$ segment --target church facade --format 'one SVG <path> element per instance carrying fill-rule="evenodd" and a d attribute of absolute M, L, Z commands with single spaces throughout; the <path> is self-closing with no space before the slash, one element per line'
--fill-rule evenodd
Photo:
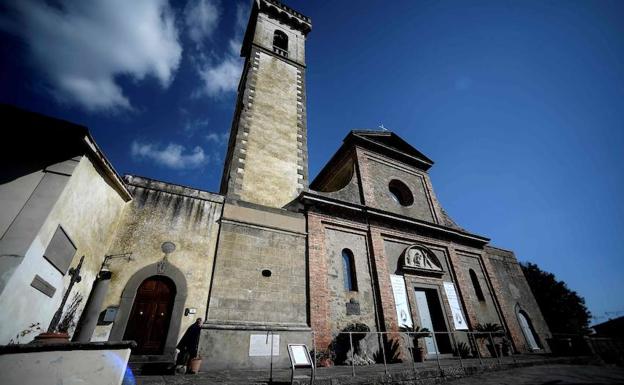
<path fill-rule="evenodd" d="M 516 352 L 548 351 L 549 332 L 513 252 L 491 246 L 489 239 L 461 228 L 446 214 L 436 197 L 428 172 L 434 162 L 391 131 L 351 130 L 335 154 L 310 184 L 308 175 L 305 41 L 312 28 L 311 19 L 275 0 L 255 0 L 241 52 L 245 60 L 219 194 L 130 175 L 120 178 L 84 127 L 4 106 L 1 115 L 21 132 L 18 144 L 37 149 L 29 161 L 11 156 L 2 162 L 0 233 L 0 306 L 11 311 L 0 315 L 1 343 L 7 343 L 35 323 L 46 329 L 59 305 L 65 313 L 75 304 L 69 331 L 77 341 L 103 341 L 136 340 L 133 361 L 167 360 L 172 358 L 181 333 L 200 316 L 204 319 L 199 347 L 205 369 L 267 366 L 266 341 L 270 338 L 276 366 L 287 362 L 286 344 L 304 342 L 317 351 L 328 349 L 338 333 L 353 324 L 365 324 L 370 331 L 397 332 L 402 327 L 422 326 L 437 332 L 468 331 L 489 323 L 501 325 Z M 425 341 L 429 355 L 452 353 L 448 336 Z M 82 256 L 80 277 L 66 303 L 62 300 Z"/>

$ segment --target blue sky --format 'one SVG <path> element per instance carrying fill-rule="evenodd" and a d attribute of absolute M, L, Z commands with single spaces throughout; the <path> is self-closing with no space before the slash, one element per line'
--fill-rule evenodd
<path fill-rule="evenodd" d="M 313 18 L 313 29 L 307 43 L 308 128 L 311 176 L 315 176 L 351 128 L 375 128 L 381 124 L 394 131 L 437 162 L 430 172 L 438 197 L 450 215 L 465 229 L 492 238 L 492 244 L 514 250 L 521 261 L 533 261 L 582 294 L 599 322 L 624 310 L 624 203 L 624 22 L 624 1 L 315 1 L 293 0 L 285 3 Z M 89 2 L 58 0 L 61 8 L 32 0 L 1 0 L 0 5 L 0 101 L 87 125 L 119 173 L 132 173 L 217 192 L 242 60 L 235 54 L 243 33 L 248 0 L 145 1 L 95 0 Z"/>

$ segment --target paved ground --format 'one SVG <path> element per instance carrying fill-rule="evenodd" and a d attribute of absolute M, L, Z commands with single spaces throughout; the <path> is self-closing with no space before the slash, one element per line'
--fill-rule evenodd
<path fill-rule="evenodd" d="M 431 384 L 448 383 L 453 385 L 510 384 L 519 385 L 618 384 L 624 384 L 624 368 L 584 365 L 590 362 L 590 358 L 560 359 L 536 355 L 506 357 L 500 364 L 495 360 L 464 360 L 460 363 L 457 359 L 446 359 L 439 362 L 434 360 L 416 364 L 400 364 L 388 365 L 387 375 L 383 365 L 356 367 L 354 377 L 351 367 L 345 366 L 318 369 L 316 379 L 318 385 L 357 385 L 390 384 Z M 269 384 L 269 370 L 214 370 L 200 373 L 196 375 L 174 375 L 162 376 L 128 375 L 124 380 L 124 385 L 226 385 Z M 290 370 L 275 369 L 273 373 L 273 384 L 290 384 Z M 308 376 L 296 380 L 297 385 L 310 383 Z M 452 378 L 467 374 L 473 374 L 456 380 Z M 444 378 L 439 377 L 444 372 Z M 300 374 L 309 374 L 302 371 Z"/>
<path fill-rule="evenodd" d="M 596 366 L 562 365 L 545 365 L 513 369 L 491 373 L 487 373 L 450 381 L 447 384 L 456 385 L 547 385 L 590 384 L 624 384 L 624 368 Z"/>

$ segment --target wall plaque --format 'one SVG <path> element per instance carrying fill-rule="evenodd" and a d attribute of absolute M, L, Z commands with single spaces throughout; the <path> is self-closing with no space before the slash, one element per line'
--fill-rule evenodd
<path fill-rule="evenodd" d="M 51 298 L 53 297 L 56 291 L 56 289 L 54 286 L 38 275 L 35 275 L 31 284 L 32 287 L 38 290 L 47 296 Z"/>
<path fill-rule="evenodd" d="M 462 310 L 460 306 L 454 284 L 451 282 L 444 282 L 444 287 L 445 291 L 451 310 L 453 316 L 454 326 L 456 330 L 468 330 L 467 324 L 464 318 Z"/>
<path fill-rule="evenodd" d="M 346 303 L 346 311 L 347 315 L 360 315 L 360 304 L 355 299 L 351 299 L 350 301 Z"/>
<path fill-rule="evenodd" d="M 279 346 L 280 336 L 275 334 L 268 333 L 266 334 L 254 334 L 250 335 L 249 354 L 250 357 L 255 356 L 271 356 L 271 341 L 273 341 L 273 351 L 272 349 L 273 356 L 279 356 Z"/>
<path fill-rule="evenodd" d="M 390 275 L 391 281 L 395 302 L 396 309 L 397 313 L 397 318 L 399 326 L 403 326 L 412 327 L 413 325 L 406 292 L 404 277 L 399 275 Z"/>

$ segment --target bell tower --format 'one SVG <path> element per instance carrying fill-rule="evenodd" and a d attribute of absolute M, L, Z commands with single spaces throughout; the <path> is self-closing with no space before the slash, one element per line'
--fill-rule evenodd
<path fill-rule="evenodd" d="M 238 95 L 221 185 L 221 193 L 228 198 L 275 208 L 282 208 L 297 197 L 308 185 L 305 72 L 305 39 L 311 28 L 311 19 L 275 0 L 255 0 L 240 54 L 246 59 L 239 86 Z"/>
<path fill-rule="evenodd" d="M 306 241 L 307 236 L 305 215 L 289 206 L 308 185 L 306 125 L 305 74 L 304 48 L 306 35 L 311 29 L 311 19 L 274 0 L 255 0 L 241 52 L 245 59 L 220 192 L 225 196 L 208 297 L 208 304 L 200 340 L 200 352 L 212 369 L 228 368 L 236 363 L 237 367 L 259 368 L 268 366 L 272 349 L 266 350 L 267 331 L 271 331 L 276 353 L 290 343 L 310 342 L 311 330 L 308 321 Z M 287 354 L 283 351 L 273 359 L 274 364 L 288 366 Z"/>

